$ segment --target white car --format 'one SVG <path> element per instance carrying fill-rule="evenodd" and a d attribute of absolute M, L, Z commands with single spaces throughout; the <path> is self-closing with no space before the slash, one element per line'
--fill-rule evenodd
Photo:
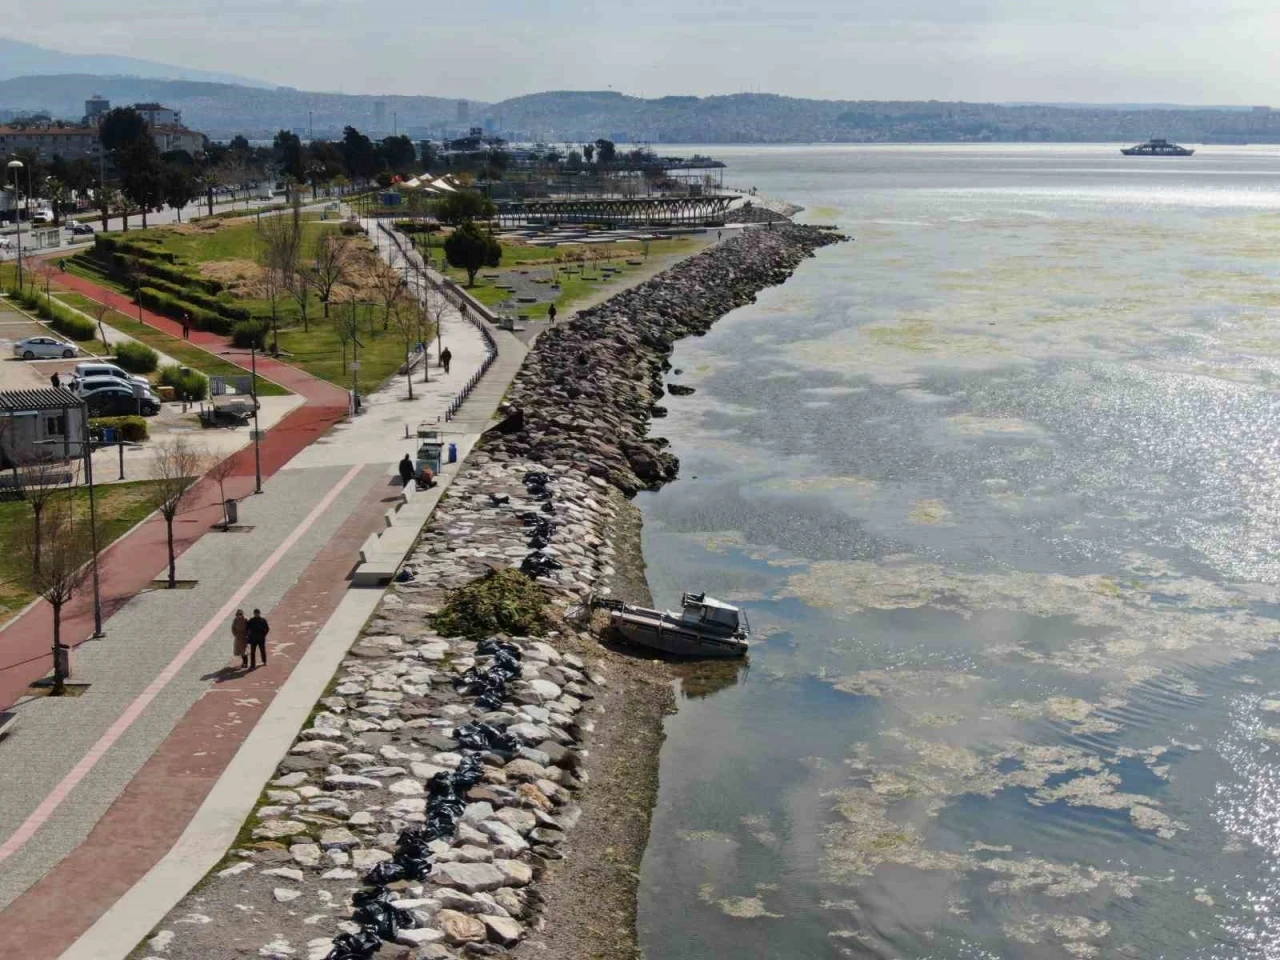
<path fill-rule="evenodd" d="M 53 224 L 56 218 L 52 210 L 46 209 L 39 211 L 32 215 L 32 222 L 44 224 Z"/>
<path fill-rule="evenodd" d="M 25 360 L 57 358 L 72 358 L 79 355 L 81 349 L 75 344 L 49 336 L 36 336 L 17 341 L 12 348 L 15 356 Z"/>
<path fill-rule="evenodd" d="M 146 378 L 132 374 L 115 364 L 104 362 L 80 362 L 74 369 L 73 374 L 74 378 L 107 377 L 114 377 L 129 383 L 136 383 L 150 390 L 152 385 Z"/>
<path fill-rule="evenodd" d="M 156 396 L 144 380 L 140 384 L 136 378 L 123 379 L 116 376 L 93 375 L 85 377 L 75 377 L 67 384 L 67 388 L 82 398 L 102 389 L 119 389 L 126 390 L 143 398 L 158 401 Z"/>

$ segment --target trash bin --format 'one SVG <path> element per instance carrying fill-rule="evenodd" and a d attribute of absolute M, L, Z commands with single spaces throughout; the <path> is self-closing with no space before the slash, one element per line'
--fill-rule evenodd
<path fill-rule="evenodd" d="M 234 499 L 228 498 L 224 503 L 224 507 L 227 524 L 230 525 L 238 523 L 238 502 Z"/>
<path fill-rule="evenodd" d="M 102 433 L 102 439 L 105 444 L 113 444 L 117 442 L 117 428 L 113 427 L 104 427 Z"/>
<path fill-rule="evenodd" d="M 448 456 L 447 463 L 457 463 L 457 447 L 456 443 L 448 443 Z"/>

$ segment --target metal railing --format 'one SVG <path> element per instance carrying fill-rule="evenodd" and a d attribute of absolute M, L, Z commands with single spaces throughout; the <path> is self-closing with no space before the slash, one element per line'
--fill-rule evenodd
<path fill-rule="evenodd" d="M 429 273 L 413 245 L 406 252 L 402 238 L 379 220 L 378 227 L 395 246 L 402 260 L 413 265 L 419 278 L 439 292 L 480 333 L 486 344 L 486 356 L 479 368 L 471 376 L 446 407 L 445 420 L 451 422 L 481 380 L 497 360 L 499 354 L 497 342 L 487 324 L 477 315 L 476 304 L 468 300 L 445 278 L 439 281 Z"/>

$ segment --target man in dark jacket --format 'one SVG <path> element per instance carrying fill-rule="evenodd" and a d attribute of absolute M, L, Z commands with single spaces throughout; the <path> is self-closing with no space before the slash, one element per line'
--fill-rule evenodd
<path fill-rule="evenodd" d="M 267 663 L 265 644 L 270 628 L 267 620 L 263 618 L 259 609 L 255 608 L 252 617 L 248 620 L 247 628 L 250 658 L 250 669 L 256 668 L 257 657 L 260 653 L 264 667 Z"/>
<path fill-rule="evenodd" d="M 398 467 L 400 477 L 402 481 L 402 487 L 407 488 L 413 481 L 416 474 L 415 466 L 410 457 L 409 454 L 405 454 Z"/>

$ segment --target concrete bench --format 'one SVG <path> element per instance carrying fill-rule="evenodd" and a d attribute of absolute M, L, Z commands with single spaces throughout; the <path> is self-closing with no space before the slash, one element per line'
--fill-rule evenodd
<path fill-rule="evenodd" d="M 352 577 L 352 584 L 362 586 L 380 586 L 393 579 L 399 567 L 399 562 L 366 562 L 357 567 Z"/>
<path fill-rule="evenodd" d="M 417 526 L 406 526 L 391 527 L 385 530 L 380 537 L 375 553 L 389 552 L 399 550 L 402 554 L 408 552 L 418 538 L 419 530 Z"/>

